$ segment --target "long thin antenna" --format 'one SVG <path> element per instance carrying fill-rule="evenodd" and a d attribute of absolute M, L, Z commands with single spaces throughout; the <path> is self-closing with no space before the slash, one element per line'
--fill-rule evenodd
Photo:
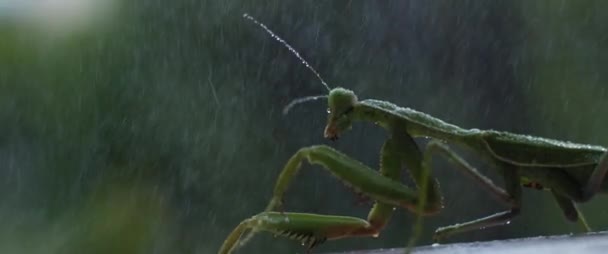
<path fill-rule="evenodd" d="M 262 28 L 269 34 L 279 42 L 283 44 L 286 47 L 297 57 L 301 60 L 303 64 L 313 72 L 329 92 L 331 89 L 327 84 L 321 77 L 319 73 L 298 53 L 295 49 L 284 40 L 278 36 L 262 23 L 258 21 L 247 13 L 246 13 L 242 16 L 250 20 Z"/>
<path fill-rule="evenodd" d="M 285 115 L 287 115 L 291 108 L 296 105 L 305 102 L 312 101 L 325 98 L 328 98 L 328 95 L 319 95 L 317 96 L 309 96 L 301 98 L 296 99 L 291 102 L 285 107 L 284 106 L 283 113 Z"/>

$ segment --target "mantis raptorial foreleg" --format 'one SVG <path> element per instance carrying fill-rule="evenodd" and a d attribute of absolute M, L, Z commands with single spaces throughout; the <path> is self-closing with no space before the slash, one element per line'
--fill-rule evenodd
<path fill-rule="evenodd" d="M 367 228 L 370 226 L 368 222 L 362 219 L 353 217 L 313 214 L 297 213 L 263 212 L 243 221 L 231 232 L 224 242 L 218 253 L 221 254 L 229 254 L 237 247 L 242 234 L 248 230 L 257 231 L 261 230 L 270 232 L 276 235 L 280 235 L 300 241 L 310 249 L 319 244 L 329 239 L 336 239 L 347 236 L 351 232 L 355 231 L 362 228 Z"/>
<path fill-rule="evenodd" d="M 299 169 L 302 161 L 306 160 L 310 163 L 321 165 L 345 184 L 362 193 L 372 198 L 378 202 L 369 214 L 370 223 L 378 227 L 383 226 L 391 213 L 393 206 L 400 206 L 416 212 L 420 201 L 418 192 L 398 182 L 399 171 L 402 165 L 401 160 L 398 156 L 405 157 L 409 156 L 395 152 L 392 148 L 392 141 L 388 140 L 382 150 L 381 174 L 340 152 L 328 146 L 322 145 L 303 148 L 293 155 L 285 166 L 276 183 L 272 199 L 266 210 L 271 211 L 281 206 L 283 197 L 289 185 Z M 432 214 L 438 212 L 441 207 L 440 193 L 428 193 L 427 204 L 422 210 L 423 214 Z M 433 192 L 439 189 L 432 182 L 429 186 L 435 186 L 428 189 Z M 386 207 L 378 204 L 389 204 Z"/>
<path fill-rule="evenodd" d="M 440 190 L 435 180 L 430 177 L 430 168 L 424 168 L 422 162 L 422 155 L 413 139 L 402 131 L 394 131 L 392 137 L 387 140 L 381 149 L 381 162 L 379 173 L 342 153 L 330 147 L 322 145 L 302 148 L 290 158 L 279 176 L 274 189 L 273 196 L 265 211 L 282 210 L 283 197 L 293 179 L 301 167 L 302 161 L 320 165 L 346 184 L 361 193 L 377 201 L 366 218 L 370 225 L 364 225 L 357 229 L 351 228 L 338 237 L 334 235 L 333 238 L 337 238 L 361 236 L 377 236 L 387 223 L 392 215 L 395 206 L 403 207 L 417 213 L 424 215 L 437 213 L 442 208 Z M 399 182 L 401 171 L 405 165 L 408 169 L 417 185 L 425 191 L 415 191 Z M 252 228 L 251 233 L 243 238 L 241 245 L 247 242 L 260 228 Z M 421 222 L 420 218 L 416 224 L 414 235 L 418 233 Z M 281 230 L 294 231 L 289 225 L 285 225 Z M 223 244 L 236 244 L 237 240 L 233 242 Z"/>

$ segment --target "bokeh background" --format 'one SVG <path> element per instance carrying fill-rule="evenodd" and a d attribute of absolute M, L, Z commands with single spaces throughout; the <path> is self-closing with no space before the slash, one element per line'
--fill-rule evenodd
<path fill-rule="evenodd" d="M 608 73 L 608 2 L 604 1 L 283 1 L 247 1 L 55 0 L 51 1 L 5 0 L 0 2 L 0 226 L 0 253 L 215 253 L 228 233 L 242 220 L 264 209 L 275 180 L 287 159 L 300 147 L 326 143 L 376 168 L 378 153 L 387 133 L 371 124 L 359 123 L 336 143 L 322 139 L 326 105 L 321 101 L 298 106 L 287 116 L 280 111 L 292 99 L 326 92 L 316 78 L 286 49 L 241 15 L 249 12 L 293 45 L 332 86 L 342 86 L 356 91 L 360 98 L 382 99 L 422 111 L 467 128 L 495 129 L 608 146 Z M 357 196 L 317 167 L 305 166 L 287 195 L 286 210 L 365 217 L 370 206 L 357 204 Z M 445 194 L 446 207 L 440 215 L 426 219 L 421 244 L 428 244 L 435 228 L 484 216 L 505 209 L 482 189 L 441 161 L 434 168 Z M 509 225 L 451 237 L 450 242 L 476 241 L 580 232 L 580 226 L 566 222 L 549 194 L 526 189 L 522 214 Z M 318 252 L 404 246 L 411 234 L 413 215 L 400 209 L 378 239 L 346 239 L 321 245 Z M 260 233 L 240 253 L 301 253 L 305 250 L 296 242 Z M 608 198 L 601 196 L 582 206 L 594 230 L 608 229 Z M 471 153 L 466 156 L 491 177 L 494 171 L 480 164 Z"/>

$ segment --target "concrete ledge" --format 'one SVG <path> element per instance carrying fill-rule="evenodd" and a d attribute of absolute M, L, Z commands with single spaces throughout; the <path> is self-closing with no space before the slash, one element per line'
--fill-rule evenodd
<path fill-rule="evenodd" d="M 532 253 L 537 254 L 545 253 L 556 254 L 603 254 L 608 253 L 608 231 L 573 235 L 550 236 L 546 236 L 527 238 L 490 241 L 484 242 L 461 243 L 440 245 L 424 246 L 413 249 L 411 253 L 420 254 L 467 254 L 471 253 L 478 254 L 528 254 Z M 339 254 L 404 254 L 404 249 L 400 248 L 390 249 L 364 250 L 360 251 L 344 252 Z"/>

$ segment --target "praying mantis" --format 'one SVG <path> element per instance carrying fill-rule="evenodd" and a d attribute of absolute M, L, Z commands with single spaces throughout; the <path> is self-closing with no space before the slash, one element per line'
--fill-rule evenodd
<path fill-rule="evenodd" d="M 286 42 L 257 20 L 245 13 L 244 17 L 252 21 L 285 46 L 314 73 L 328 91 L 328 95 L 306 97 L 295 100 L 286 107 L 284 113 L 295 105 L 312 100 L 328 99 L 328 117 L 323 137 L 335 141 L 356 122 L 373 122 L 390 133 L 380 152 L 380 169 L 376 171 L 343 153 L 325 145 L 318 145 L 301 148 L 287 162 L 277 180 L 271 200 L 265 211 L 241 222 L 229 235 L 219 250 L 219 254 L 229 254 L 260 230 L 301 241 L 309 250 L 325 241 L 353 237 L 378 237 L 381 231 L 389 221 L 396 207 L 404 208 L 419 215 L 413 230 L 412 245 L 421 231 L 422 217 L 439 213 L 443 207 L 441 191 L 437 180 L 431 176 L 433 155 L 441 156 L 508 208 L 504 211 L 470 221 L 439 228 L 435 231 L 434 240 L 439 241 L 454 234 L 506 224 L 520 213 L 523 186 L 550 192 L 568 221 L 579 221 L 590 230 L 575 203 L 587 202 L 597 193 L 608 191 L 608 157 L 607 149 L 600 146 L 588 145 L 493 130 L 465 129 L 413 109 L 401 107 L 391 103 L 374 99 L 359 100 L 353 91 L 343 88 L 330 88 L 317 72 Z M 304 161 L 319 165 L 355 191 L 371 198 L 375 202 L 366 219 L 344 216 L 286 212 L 282 211 L 283 196 Z M 504 187 L 498 185 L 482 174 L 449 146 L 455 145 L 475 154 L 495 168 L 503 179 Z M 406 168 L 417 186 L 416 190 L 400 182 L 401 168 Z M 421 137 L 431 139 L 422 149 L 414 139 Z M 241 239 L 248 230 L 250 234 Z"/>

